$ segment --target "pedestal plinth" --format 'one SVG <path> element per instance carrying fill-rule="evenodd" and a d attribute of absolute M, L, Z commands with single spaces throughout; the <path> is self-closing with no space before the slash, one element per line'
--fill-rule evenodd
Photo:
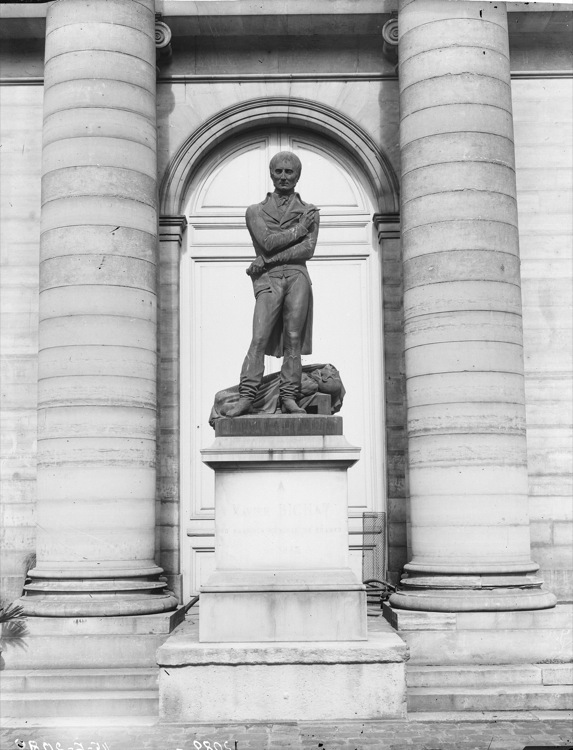
<path fill-rule="evenodd" d="M 161 668 L 159 678 L 159 719 L 166 722 L 209 722 L 213 723 L 295 721 L 330 721 L 357 719 L 404 719 L 406 713 L 405 663 L 408 651 L 406 644 L 381 617 L 377 617 L 367 641 L 264 643 L 201 643 L 198 639 L 198 629 L 193 617 L 182 624 L 158 650 L 157 660 Z"/>
<path fill-rule="evenodd" d="M 329 416 L 277 415 L 242 417 L 218 421 L 214 445 L 202 452 L 204 461 L 215 470 L 215 571 L 201 590 L 199 624 L 188 619 L 158 651 L 160 702 L 160 718 L 165 721 L 271 721 L 404 718 L 405 712 L 405 663 L 408 647 L 379 617 L 376 632 L 367 633 L 365 589 L 348 565 L 347 470 L 358 459 L 359 449 L 350 445 L 342 435 L 342 419 Z"/>
<path fill-rule="evenodd" d="M 292 416 L 277 415 L 270 417 L 246 417 L 222 421 L 214 445 L 203 452 L 203 459 L 215 472 L 215 501 L 216 569 L 201 592 L 200 642 L 303 641 L 366 640 L 366 608 L 364 587 L 351 570 L 348 562 L 347 469 L 358 459 L 359 449 L 350 445 L 342 435 L 342 420 L 336 417 Z"/>

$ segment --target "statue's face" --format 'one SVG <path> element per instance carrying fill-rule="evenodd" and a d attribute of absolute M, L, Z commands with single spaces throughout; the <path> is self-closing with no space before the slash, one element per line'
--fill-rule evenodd
<path fill-rule="evenodd" d="M 280 193 L 287 193 L 292 191 L 296 185 L 300 177 L 300 173 L 289 159 L 279 159 L 274 165 L 270 172 L 275 189 Z"/>

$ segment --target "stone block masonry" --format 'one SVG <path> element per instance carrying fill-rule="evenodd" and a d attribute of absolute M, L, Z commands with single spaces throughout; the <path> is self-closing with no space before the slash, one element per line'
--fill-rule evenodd
<path fill-rule="evenodd" d="M 573 463 L 572 423 L 573 319 L 572 299 L 573 267 L 571 263 L 573 187 L 571 164 L 573 160 L 573 79 L 511 81 L 515 134 L 524 330 L 524 352 L 530 515 L 532 527 L 532 554 L 540 566 L 545 583 L 563 602 L 571 599 L 573 588 L 573 515 L 571 467 Z"/>
<path fill-rule="evenodd" d="M 38 313 L 38 230 L 40 207 L 40 168 L 42 109 L 42 92 L 40 87 L 0 87 L 0 131 L 2 135 L 2 187 L 0 191 L 1 241 L 0 303 L 1 401 L 1 481 L 2 497 L 0 525 L 2 529 L 0 572 L 2 603 L 11 602 L 21 594 L 26 569 L 35 546 L 36 454 Z"/>

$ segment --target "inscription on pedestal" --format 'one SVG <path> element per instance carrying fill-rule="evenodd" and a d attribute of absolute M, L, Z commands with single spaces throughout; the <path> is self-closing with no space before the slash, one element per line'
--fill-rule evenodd
<path fill-rule="evenodd" d="M 334 499 L 340 497 L 345 498 L 345 476 L 343 472 L 328 470 L 303 471 L 295 470 L 281 471 L 276 469 L 256 472 L 239 471 L 221 472 L 217 478 L 217 505 L 216 528 L 218 566 L 228 569 L 323 569 L 329 567 L 339 568 L 347 565 L 347 521 L 345 504 Z"/>
<path fill-rule="evenodd" d="M 322 435 L 342 435 L 343 422 L 342 417 L 327 415 L 297 415 L 279 414 L 265 415 L 248 415 L 232 418 L 221 418 L 215 422 L 215 437 L 266 436 L 299 436 Z"/>

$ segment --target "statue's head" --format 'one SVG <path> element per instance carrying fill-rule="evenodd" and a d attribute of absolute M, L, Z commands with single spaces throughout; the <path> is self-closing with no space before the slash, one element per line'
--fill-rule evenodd
<path fill-rule="evenodd" d="M 293 152 L 287 151 L 281 151 L 272 157 L 269 165 L 270 175 L 276 190 L 280 193 L 289 193 L 293 191 L 301 175 L 302 165 L 299 158 Z"/>

